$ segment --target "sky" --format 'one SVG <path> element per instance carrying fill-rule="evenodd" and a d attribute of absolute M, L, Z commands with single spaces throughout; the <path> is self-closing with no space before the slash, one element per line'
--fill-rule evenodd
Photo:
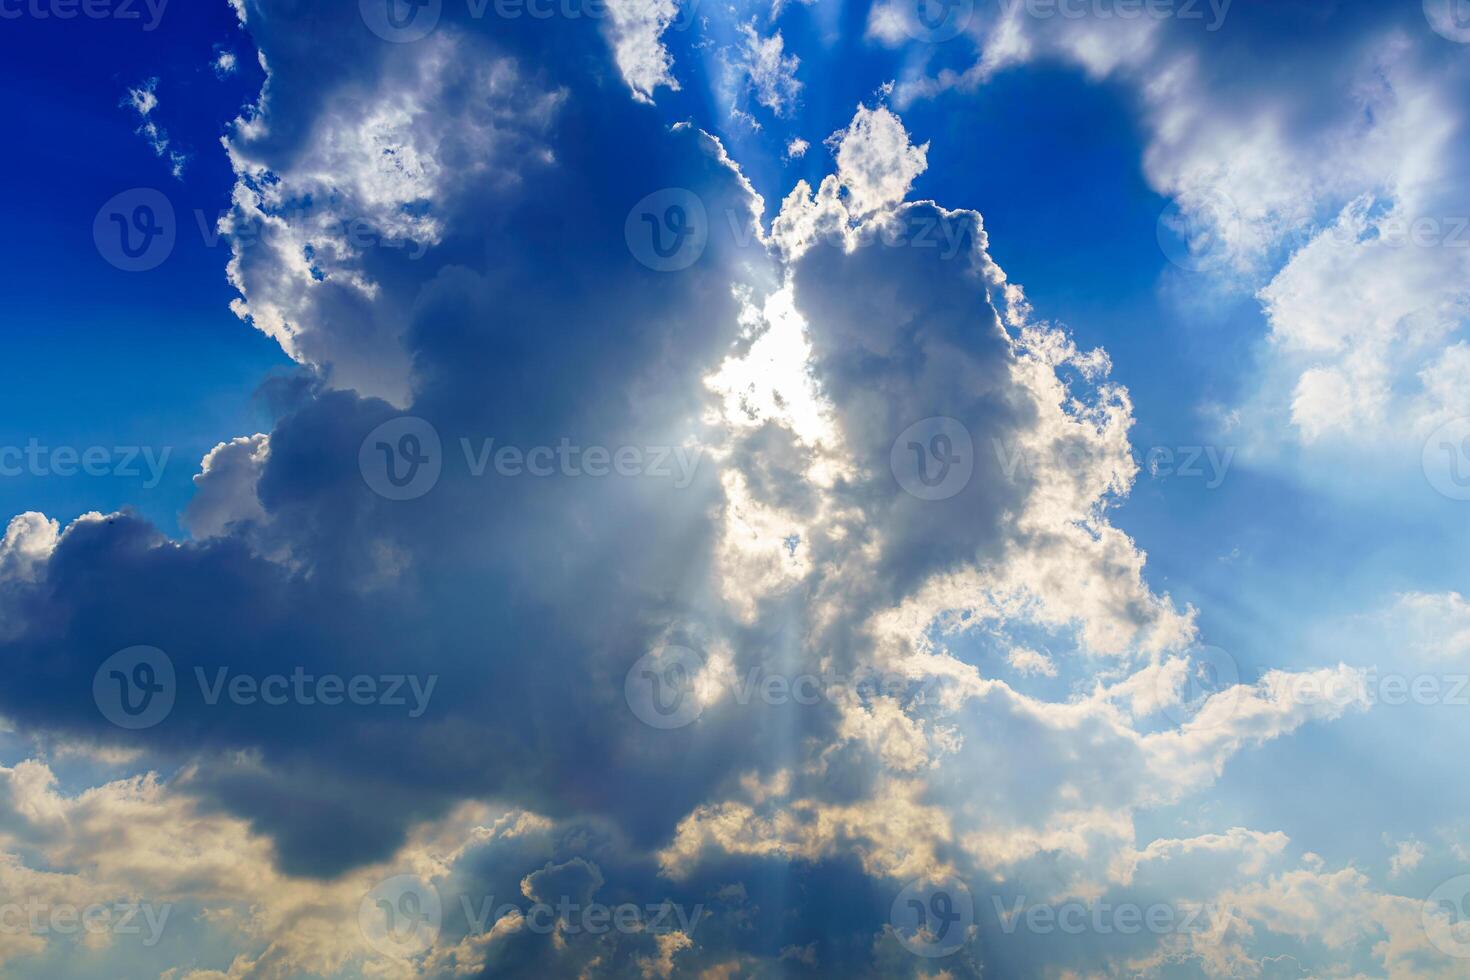
<path fill-rule="evenodd" d="M 21 978 L 890 977 L 1470 977 L 1470 795 L 1459 758 L 1470 734 L 1470 129 L 1470 11 L 1461 0 L 123 0 L 0 0 L 0 102 L 10 126 L 0 277 L 6 359 L 0 397 L 0 976 Z"/>

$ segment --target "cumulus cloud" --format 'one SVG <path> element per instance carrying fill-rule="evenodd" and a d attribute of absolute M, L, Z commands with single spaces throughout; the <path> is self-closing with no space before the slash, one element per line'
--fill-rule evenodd
<path fill-rule="evenodd" d="M 1470 305 L 1465 286 L 1470 259 L 1463 220 L 1470 206 L 1457 174 L 1464 169 L 1463 114 L 1454 95 L 1464 83 L 1464 70 L 1426 26 L 1418 9 L 1382 8 L 1377 15 L 1318 35 L 1332 42 L 1276 59 L 1215 43 L 1222 28 L 1265 29 L 1256 12 L 1239 6 L 1203 9 L 1194 17 L 1033 17 L 1018 3 L 970 25 L 978 54 L 966 70 L 913 71 L 895 87 L 899 106 L 951 90 L 974 91 L 1010 68 L 1055 57 L 1093 77 L 1121 82 L 1136 92 L 1147 137 L 1142 164 L 1151 187 L 1174 201 L 1184 220 L 1164 223 L 1185 240 L 1187 274 L 1165 267 L 1176 293 L 1198 295 L 1178 279 L 1257 296 L 1268 330 L 1260 383 L 1242 400 L 1252 439 L 1275 444 L 1285 422 L 1290 441 L 1362 449 L 1418 439 L 1434 424 L 1469 411 L 1456 383 Z M 869 34 L 894 45 L 903 41 L 902 10 L 878 3 L 869 22 Z M 1281 84 L 1288 75 L 1318 77 L 1319 85 Z"/>
<path fill-rule="evenodd" d="M 178 980 L 329 974 L 723 976 L 807 968 L 829 974 L 938 975 L 907 952 L 890 912 L 904 885 L 952 876 L 1051 898 L 1097 898 L 1197 860 L 1226 868 L 1214 881 L 1253 924 L 1296 902 L 1274 932 L 1309 937 L 1318 907 L 1351 907 L 1328 946 L 1386 927 L 1385 965 L 1408 955 L 1403 904 L 1354 876 L 1288 868 L 1279 832 L 1231 826 L 1156 838 L 1151 828 L 1212 785 L 1239 754 L 1366 706 L 1359 672 L 1345 666 L 1268 673 L 1201 694 L 1198 614 L 1151 582 L 1146 554 L 1111 518 L 1132 485 L 1132 403 L 1107 358 L 1043 320 L 994 259 L 981 215 L 911 198 L 930 155 L 890 107 L 861 105 L 830 140 L 834 172 L 791 189 L 773 215 L 721 141 L 691 125 L 667 126 L 634 99 L 608 100 L 601 71 L 543 70 L 536 24 L 446 25 L 422 41 L 322 51 L 292 5 L 252 4 L 250 22 L 270 67 L 266 91 L 226 139 L 237 182 L 225 221 L 237 313 L 280 343 L 300 371 L 277 385 L 271 431 L 222 441 L 204 457 L 178 541 L 131 512 L 60 525 L 36 513 L 15 519 L 0 546 L 0 651 L 12 669 L 0 705 L 21 729 L 67 744 L 129 749 L 131 774 L 68 792 L 40 759 L 0 771 L 0 828 L 21 886 L 48 895 L 58 873 L 76 896 L 143 895 L 198 911 L 186 928 L 215 955 L 176 972 Z M 410 676 L 435 682 L 419 716 L 373 704 L 251 703 L 207 695 L 220 670 L 262 676 Z M 688 482 L 560 471 L 530 479 L 475 465 L 492 447 L 699 450 Z M 166 653 L 178 683 L 170 713 L 152 728 L 124 731 L 99 716 L 92 683 L 107 656 L 143 642 Z M 384 955 L 358 927 L 375 886 L 399 873 L 433 885 L 446 917 L 412 957 Z M 613 3 L 607 25 L 614 66 L 639 101 L 676 86 L 662 38 L 674 5 Z M 437 480 L 418 497 L 394 500 L 371 471 L 380 431 L 408 413 L 437 438 Z M 672 729 L 643 723 L 627 690 L 646 654 L 678 648 L 695 715 Z M 677 925 L 593 934 L 534 904 L 633 903 Z M 759 62 L 773 111 L 795 97 L 794 60 L 751 30 Z M 972 976 L 989 969 L 977 929 L 943 971 Z M 1255 952 L 1240 928 L 1225 951 L 1183 951 L 1231 970 Z M 700 253 L 675 272 L 659 265 L 692 228 L 705 223 Z M 569 41 L 594 65 L 603 38 Z M 0 956 L 47 955 L 27 938 Z M 357 14 L 324 9 L 321 30 Z"/>

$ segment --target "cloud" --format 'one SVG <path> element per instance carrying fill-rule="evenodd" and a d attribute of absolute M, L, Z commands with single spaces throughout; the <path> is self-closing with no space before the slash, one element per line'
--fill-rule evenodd
<path fill-rule="evenodd" d="M 601 34 L 569 36 L 575 55 L 549 69 L 536 25 L 447 23 L 415 44 L 380 44 L 343 28 L 357 13 L 253 4 L 250 21 L 270 67 L 264 93 L 226 139 L 237 182 L 225 222 L 237 313 L 280 343 L 299 369 L 273 386 L 269 431 L 223 440 L 203 458 L 179 541 L 129 511 L 60 524 L 36 513 L 16 519 L 0 547 L 0 653 L 10 668 L 0 710 L 45 743 L 99 747 L 133 771 L 70 791 L 39 758 L 6 769 L 0 822 L 17 875 L 67 874 L 76 894 L 145 894 L 198 911 L 187 927 L 209 953 L 178 980 L 332 974 L 725 976 L 814 962 L 832 975 L 975 974 L 988 967 L 978 930 L 942 969 L 911 958 L 890 917 L 905 884 L 947 875 L 1055 896 L 1098 897 L 1173 863 L 1218 861 L 1232 873 L 1274 867 L 1286 844 L 1274 830 L 1236 827 L 1150 839 L 1155 816 L 1207 790 L 1238 754 L 1362 706 L 1351 667 L 1280 671 L 1193 697 L 1202 662 L 1196 611 L 1154 587 L 1143 551 L 1110 517 L 1132 485 L 1132 403 L 1107 358 L 1042 320 L 994 259 L 981 215 L 910 198 L 930 153 L 888 106 L 860 106 L 830 140 L 834 172 L 791 189 L 773 216 L 723 142 L 691 125 L 668 126 L 639 101 L 675 84 L 661 40 L 675 7 L 612 5 L 612 62 L 636 98 L 608 99 Z M 267 703 L 208 693 L 220 675 L 434 679 L 419 716 L 383 704 Z M 165 653 L 177 679 L 171 711 L 153 727 L 125 731 L 99 714 L 93 683 L 107 657 L 143 643 Z M 449 917 L 415 959 L 382 954 L 359 929 L 362 902 L 379 882 L 402 873 L 432 883 Z M 687 481 L 558 469 L 543 478 L 475 466 L 482 448 L 569 453 L 571 446 L 699 451 Z M 695 716 L 670 729 L 643 723 L 628 693 L 644 656 L 679 647 Z M 433 485 L 406 500 L 382 489 L 378 435 L 407 415 L 438 442 Z M 561 898 L 683 912 L 679 927 L 593 933 L 537 917 L 528 906 Z M 1240 902 L 1266 915 L 1277 894 L 1239 886 Z M 677 271 L 660 264 L 700 232 L 698 254 Z M 1281 871 L 1271 888 L 1322 890 Z M 1380 902 L 1346 880 L 1353 902 Z"/>
<path fill-rule="evenodd" d="M 129 90 L 122 104 L 135 110 L 142 123 L 137 132 L 144 137 L 157 156 L 168 159 L 173 177 L 181 178 L 188 159 L 186 154 L 170 149 L 170 139 L 167 132 L 151 117 L 159 105 L 156 90 L 159 80 L 155 77 L 147 80 L 137 87 Z"/>
<path fill-rule="evenodd" d="M 1032 16 L 1026 4 L 1015 4 L 993 17 L 978 16 L 968 32 L 978 52 L 970 68 L 927 75 L 921 67 L 899 81 L 894 94 L 899 107 L 952 90 L 973 91 L 1017 66 L 1058 58 L 1094 78 L 1120 82 L 1137 94 L 1146 140 L 1142 160 L 1149 186 L 1174 201 L 1182 220 L 1166 224 L 1186 239 L 1185 270 L 1164 266 L 1163 285 L 1188 306 L 1204 284 L 1215 294 L 1255 294 L 1269 329 L 1258 380 L 1241 405 L 1253 441 L 1278 444 L 1284 421 L 1289 442 L 1327 444 L 1355 452 L 1422 437 L 1435 423 L 1470 411 L 1455 384 L 1470 304 L 1465 285 L 1470 259 L 1463 228 L 1470 204 L 1456 175 L 1464 169 L 1463 113 L 1455 99 L 1464 71 L 1415 10 L 1383 8 L 1370 18 L 1328 18 L 1307 29 L 1302 11 L 1229 6 L 1169 17 Z M 1220 28 L 1262 32 L 1311 29 L 1322 43 L 1281 58 L 1220 43 Z M 897 12 L 880 3 L 870 18 L 869 33 L 889 43 L 902 41 Z M 1318 79 L 1313 85 L 1282 84 L 1285 77 Z"/>
<path fill-rule="evenodd" d="M 678 16 L 678 3 L 674 0 L 609 0 L 607 30 L 616 64 L 634 99 L 652 105 L 654 92 L 661 86 L 678 92 L 681 87 L 672 74 L 673 60 L 660 38 Z"/>
<path fill-rule="evenodd" d="M 742 25 L 743 44 L 737 55 L 736 67 L 746 77 L 757 102 L 779 117 L 788 116 L 794 111 L 802 85 L 795 75 L 800 62 L 797 56 L 784 54 L 784 41 L 779 30 L 769 37 L 761 37 L 753 25 Z"/>

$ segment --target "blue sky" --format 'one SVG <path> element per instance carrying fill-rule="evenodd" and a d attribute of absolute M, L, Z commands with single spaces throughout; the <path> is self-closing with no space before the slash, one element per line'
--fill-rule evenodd
<path fill-rule="evenodd" d="M 1470 30 L 1457 3 L 1027 0 L 723 3 L 701 0 L 90 3 L 0 2 L 0 67 L 15 138 L 0 167 L 10 189 L 0 253 L 8 373 L 0 397 L 0 760 L 0 973 L 21 977 L 873 976 L 1456 977 L 1470 970 L 1470 793 L 1455 766 L 1470 723 L 1470 479 L 1470 138 L 1465 127 Z"/>

